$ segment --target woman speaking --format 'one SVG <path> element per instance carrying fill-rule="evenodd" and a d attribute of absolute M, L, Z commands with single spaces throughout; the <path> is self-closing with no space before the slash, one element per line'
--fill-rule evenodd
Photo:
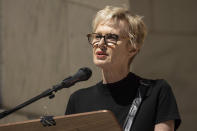
<path fill-rule="evenodd" d="M 97 13 L 93 21 L 93 32 L 87 35 L 89 44 L 91 44 L 93 51 L 93 58 L 94 64 L 100 68 L 102 73 L 102 81 L 98 82 L 97 84 L 90 87 L 78 90 L 71 95 L 66 110 L 66 115 L 70 114 L 101 110 L 109 110 L 113 112 L 119 123 L 125 131 L 173 131 L 177 129 L 180 124 L 180 118 L 175 98 L 169 85 L 165 80 L 161 79 L 153 80 L 141 78 L 130 71 L 130 66 L 133 60 L 140 50 L 146 35 L 146 29 L 141 17 L 136 15 L 131 15 L 127 9 L 119 7 L 106 6 L 105 8 Z"/>

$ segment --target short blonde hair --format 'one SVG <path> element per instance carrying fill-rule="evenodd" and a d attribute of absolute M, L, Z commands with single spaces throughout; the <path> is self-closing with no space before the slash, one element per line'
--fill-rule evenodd
<path fill-rule="evenodd" d="M 144 43 L 144 41 L 146 34 L 146 27 L 143 21 L 142 22 L 142 17 L 137 15 L 132 15 L 128 10 L 128 9 L 120 7 L 106 6 L 105 8 L 97 12 L 97 13 L 94 19 L 92 24 L 93 28 L 93 31 L 94 33 L 98 25 L 102 22 L 108 21 L 111 20 L 118 23 L 120 21 L 124 21 L 128 23 L 128 32 L 127 32 L 130 39 L 130 41 L 134 48 L 139 47 Z"/>

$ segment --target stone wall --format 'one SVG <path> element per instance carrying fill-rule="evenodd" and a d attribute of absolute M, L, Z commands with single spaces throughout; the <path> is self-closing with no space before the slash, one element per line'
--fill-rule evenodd
<path fill-rule="evenodd" d="M 0 0 L 0 88 L 1 108 L 5 110 L 9 109 L 37 95 L 43 91 L 51 87 L 70 75 L 74 74 L 81 67 L 90 67 L 93 71 L 93 76 L 86 82 L 78 83 L 71 88 L 62 90 L 56 93 L 56 97 L 53 99 L 44 98 L 28 106 L 14 114 L 1 120 L 0 123 L 5 123 L 38 118 L 42 115 L 63 115 L 65 110 L 68 98 L 71 93 L 80 88 L 86 87 L 96 83 L 101 77 L 99 69 L 94 66 L 92 62 L 92 54 L 91 47 L 87 41 L 86 34 L 91 32 L 91 20 L 97 11 L 107 5 L 119 5 L 128 6 L 134 14 L 143 15 L 148 27 L 148 36 L 141 51 L 134 61 L 132 67 L 132 71 L 142 76 L 149 78 L 164 78 L 171 84 L 179 107 L 183 122 L 179 130 L 182 131 L 187 130 L 191 131 L 197 129 L 194 123 L 197 121 L 197 105 L 193 101 L 197 98 L 195 94 L 197 90 L 195 87 L 197 86 L 196 77 L 197 72 L 195 68 L 197 65 L 197 61 L 195 57 L 197 45 L 197 19 L 195 15 L 196 9 L 195 5 L 196 1 L 192 0 L 172 0 L 139 0 L 109 0 L 107 1 L 101 0 L 18 0 Z"/>

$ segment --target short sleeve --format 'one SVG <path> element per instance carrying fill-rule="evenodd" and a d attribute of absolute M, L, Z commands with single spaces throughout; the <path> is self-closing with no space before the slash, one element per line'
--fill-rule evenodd
<path fill-rule="evenodd" d="M 158 96 L 157 111 L 156 120 L 156 124 L 159 123 L 164 122 L 170 120 L 174 120 L 175 124 L 175 131 L 178 128 L 181 122 L 181 121 L 177 105 L 175 97 L 169 84 L 164 80 L 159 80 L 160 82 L 159 87 L 160 85 L 160 88 Z"/>

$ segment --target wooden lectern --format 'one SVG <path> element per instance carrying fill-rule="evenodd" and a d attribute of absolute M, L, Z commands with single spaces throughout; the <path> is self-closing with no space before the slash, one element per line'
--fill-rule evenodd
<path fill-rule="evenodd" d="M 25 122 L 20 122 L 5 124 L 0 125 L 0 131 L 122 131 L 122 130 L 114 116 L 112 112 L 105 110 L 100 110 L 102 111 L 98 111 L 83 113 L 75 114 L 63 116 L 60 116 L 54 117 L 55 122 L 56 120 L 56 125 L 54 126 L 44 127 L 40 121 L 40 119 L 24 121 Z"/>

